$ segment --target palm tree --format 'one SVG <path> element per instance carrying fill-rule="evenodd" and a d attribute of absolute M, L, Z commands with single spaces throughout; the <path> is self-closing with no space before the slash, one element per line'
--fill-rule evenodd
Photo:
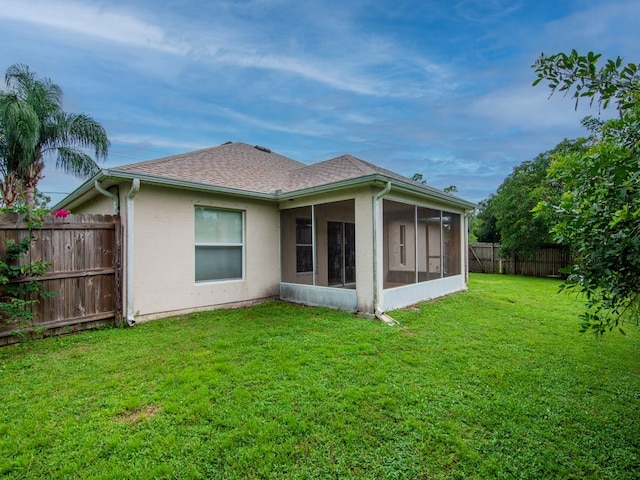
<path fill-rule="evenodd" d="M 0 92 L 0 173 L 3 177 L 0 186 L 4 206 L 11 206 L 21 199 L 28 205 L 33 205 L 36 185 L 40 181 L 47 158 L 56 158 L 56 167 L 67 173 L 86 178 L 99 170 L 97 163 L 87 152 L 92 150 L 96 159 L 106 159 L 110 143 L 104 128 L 90 116 L 65 112 L 62 108 L 62 89 L 48 78 L 40 79 L 24 65 L 16 64 L 8 68 L 5 75 L 6 90 Z"/>

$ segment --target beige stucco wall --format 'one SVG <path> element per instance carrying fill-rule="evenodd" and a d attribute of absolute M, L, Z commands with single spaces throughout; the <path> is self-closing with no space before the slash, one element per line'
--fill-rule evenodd
<path fill-rule="evenodd" d="M 134 232 L 127 232 L 127 219 L 126 196 L 130 189 L 130 184 L 120 185 L 124 246 L 127 238 L 134 238 L 134 287 L 133 310 L 137 321 L 141 321 L 198 310 L 249 303 L 278 295 L 280 278 L 279 251 L 279 212 L 275 203 L 210 194 L 193 191 L 159 187 L 141 182 L 140 191 L 134 196 Z M 240 280 L 195 283 L 195 263 L 194 224 L 195 205 L 243 211 L 245 215 L 244 278 Z M 77 213 L 112 213 L 113 200 L 100 196 L 76 208 Z M 123 250 L 123 311 L 126 311 L 127 257 Z"/>
<path fill-rule="evenodd" d="M 357 297 L 358 310 L 363 312 L 373 313 L 375 308 L 374 267 L 373 201 L 373 197 L 377 190 L 370 188 L 366 188 L 359 191 L 355 199 L 356 244 L 356 257 Z"/>
<path fill-rule="evenodd" d="M 164 188 L 143 185 L 135 198 L 135 257 L 134 261 L 135 283 L 134 310 L 141 319 L 161 316 L 177 312 L 252 301 L 278 295 L 280 278 L 279 259 L 279 215 L 275 204 Z M 195 283 L 194 209 L 196 205 L 245 211 L 244 279 Z"/>
<path fill-rule="evenodd" d="M 97 193 L 99 194 L 93 196 L 79 206 L 71 208 L 71 213 L 92 214 L 105 214 L 110 215 L 114 214 L 114 200 L 104 195 Z M 113 193 L 118 191 L 113 187 Z"/>

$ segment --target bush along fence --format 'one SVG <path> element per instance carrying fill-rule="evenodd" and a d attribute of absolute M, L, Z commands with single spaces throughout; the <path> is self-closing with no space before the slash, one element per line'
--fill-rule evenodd
<path fill-rule="evenodd" d="M 121 317 L 121 235 L 119 215 L 72 215 L 56 212 L 58 216 L 48 215 L 40 218 L 30 213 L 1 213 L 0 221 L 0 346 L 36 336 L 53 335 L 118 322 Z"/>
<path fill-rule="evenodd" d="M 568 248 L 557 245 L 550 245 L 539 248 L 532 257 L 521 257 L 503 258 L 499 255 L 500 243 L 469 243 L 469 272 L 514 274 L 537 277 L 552 277 L 562 278 L 567 277 L 559 271 L 572 265 L 572 257 Z"/>

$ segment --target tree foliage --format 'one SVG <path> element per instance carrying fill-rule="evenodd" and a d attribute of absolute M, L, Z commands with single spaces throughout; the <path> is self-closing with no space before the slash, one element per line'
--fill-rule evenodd
<path fill-rule="evenodd" d="M 14 334 L 26 338 L 26 334 L 31 330 L 36 330 L 33 306 L 42 298 L 53 296 L 54 292 L 45 292 L 42 283 L 37 279 L 44 275 L 49 264 L 38 260 L 27 262 L 21 261 L 31 249 L 31 245 L 34 238 L 34 230 L 42 229 L 43 217 L 48 211 L 40 208 L 23 207 L 3 209 L 0 213 L 14 213 L 23 214 L 28 227 L 28 235 L 18 242 L 9 238 L 4 238 L 5 248 L 5 255 L 0 260 L 0 323 L 11 325 Z"/>
<path fill-rule="evenodd" d="M 24 65 L 17 64 L 9 67 L 5 75 L 5 88 L 0 93 L 0 173 L 2 177 L 1 190 L 4 206 L 11 206 L 20 201 L 33 206 L 36 185 L 41 179 L 46 160 L 50 157 L 55 158 L 56 167 L 67 173 L 86 178 L 98 170 L 97 162 L 86 152 L 91 150 L 96 159 L 106 159 L 109 145 L 108 137 L 103 127 L 88 115 L 65 112 L 62 107 L 62 89 L 48 78 L 40 79 Z"/>
<path fill-rule="evenodd" d="M 425 178 L 424 177 L 422 173 L 414 173 L 411 179 L 415 181 L 423 184 L 427 184 L 427 179 Z"/>
<path fill-rule="evenodd" d="M 573 91 L 572 97 L 575 101 L 576 109 L 581 98 L 589 99 L 590 106 L 596 100 L 601 108 L 607 108 L 612 100 L 620 111 L 636 106 L 640 99 L 639 94 L 640 75 L 637 64 L 633 63 L 624 64 L 621 57 L 607 60 L 604 66 L 597 66 L 601 55 L 590 52 L 585 56 L 579 54 L 575 49 L 570 54 L 558 53 L 547 57 L 543 52 L 533 65 L 538 77 L 534 82 L 534 86 L 546 79 L 552 95 L 556 92 L 562 92 L 566 95 Z"/>
<path fill-rule="evenodd" d="M 563 194 L 555 201 L 543 201 L 539 207 L 539 215 L 554 220 L 553 234 L 556 241 L 570 243 L 577 257 L 564 288 L 577 288 L 585 295 L 587 309 L 582 316 L 584 331 L 591 330 L 599 334 L 620 326 L 627 317 L 638 319 L 640 298 L 640 80 L 635 63 L 624 64 L 620 58 L 609 60 L 600 68 L 597 63 L 600 56 L 592 53 L 582 56 L 574 51 L 569 55 L 561 53 L 547 57 L 542 55 L 534 65 L 538 76 L 534 85 L 546 79 L 552 91 L 572 92 L 576 102 L 587 97 L 591 104 L 596 100 L 603 109 L 615 104 L 620 118 L 604 121 L 588 117 L 582 122 L 593 134 L 587 150 L 560 152 L 553 156 L 549 171 L 549 178 L 563 185 Z"/>
<path fill-rule="evenodd" d="M 488 198 L 479 202 L 473 226 L 473 232 L 478 242 L 496 243 L 500 243 L 500 233 L 497 227 L 497 220 L 495 210 L 496 201 L 495 200 L 495 194 L 491 194 Z"/>
<path fill-rule="evenodd" d="M 506 257 L 516 256 L 531 257 L 538 248 L 553 241 L 551 233 L 552 220 L 549 216 L 536 215 L 533 210 L 541 201 L 550 202 L 560 197 L 561 191 L 561 182 L 546 175 L 553 156 L 566 151 L 580 151 L 584 149 L 585 139 L 578 140 L 564 140 L 552 150 L 541 154 L 532 160 L 526 161 L 515 167 L 511 173 L 498 188 L 497 192 L 481 203 L 475 232 L 479 241 L 494 242 L 501 242 L 501 254 Z"/>

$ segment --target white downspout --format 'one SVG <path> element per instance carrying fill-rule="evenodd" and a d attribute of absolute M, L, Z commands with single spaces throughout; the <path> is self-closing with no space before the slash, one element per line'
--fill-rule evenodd
<path fill-rule="evenodd" d="M 379 319 L 390 325 L 397 325 L 397 322 L 392 318 L 384 313 L 381 304 L 381 296 L 379 292 L 380 283 L 381 281 L 379 269 L 378 250 L 379 240 L 379 202 L 384 195 L 388 194 L 391 190 L 391 183 L 389 180 L 384 188 L 384 189 L 376 194 L 373 199 L 373 244 L 374 266 L 374 315 Z"/>
<path fill-rule="evenodd" d="M 127 270 L 126 274 L 127 288 L 127 312 L 126 321 L 129 326 L 135 325 L 134 310 L 134 247 L 134 198 L 140 188 L 140 180 L 134 177 L 131 188 L 126 198 L 126 212 L 127 216 L 126 241 L 126 254 L 127 258 L 126 265 Z"/>
<path fill-rule="evenodd" d="M 465 223 L 463 231 L 464 235 L 462 250 L 463 248 L 463 254 L 465 273 L 464 280 L 465 278 L 465 288 L 469 287 L 468 286 L 469 276 L 469 233 L 470 225 L 469 218 L 473 212 L 469 210 L 470 211 L 466 211 L 463 217 Z"/>
<path fill-rule="evenodd" d="M 94 185 L 97 191 L 102 194 L 113 199 L 114 204 L 113 207 L 113 214 L 118 216 L 119 212 L 119 197 L 115 194 L 111 192 L 110 192 L 102 187 L 98 180 L 95 180 Z"/>

